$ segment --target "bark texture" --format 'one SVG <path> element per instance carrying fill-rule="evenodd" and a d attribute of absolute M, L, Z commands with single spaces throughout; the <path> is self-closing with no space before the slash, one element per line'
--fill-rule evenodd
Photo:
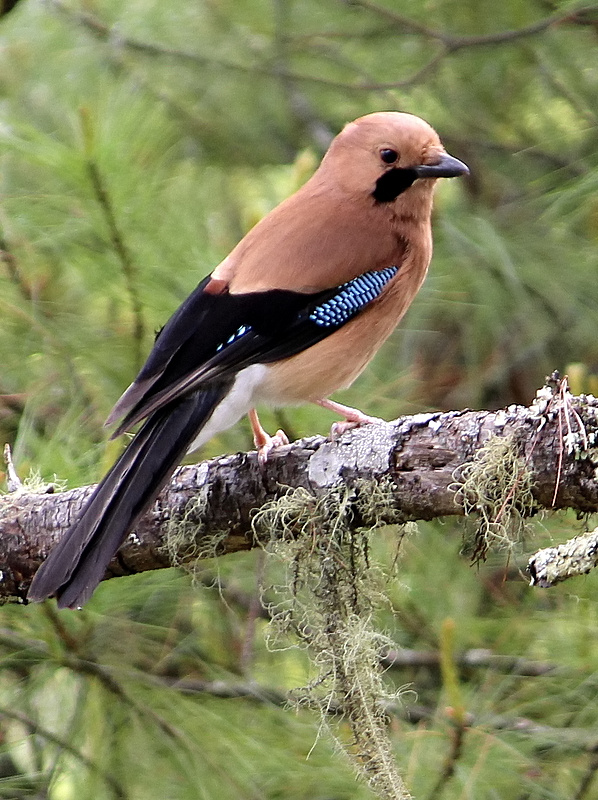
<path fill-rule="evenodd" d="M 340 484 L 350 489 L 367 481 L 382 481 L 391 488 L 391 503 L 379 512 L 383 520 L 424 520 L 465 513 L 456 493 L 463 468 L 476 458 L 476 454 L 494 436 L 509 437 L 531 479 L 533 502 L 526 513 L 532 514 L 539 510 L 571 508 L 582 514 L 598 512 L 598 400 L 592 397 L 573 397 L 557 386 L 545 387 L 531 407 L 512 406 L 498 411 L 464 411 L 413 415 L 389 423 L 363 426 L 332 442 L 320 436 L 304 439 L 275 451 L 262 471 L 254 453 L 239 453 L 180 468 L 113 560 L 107 578 L 167 567 L 185 560 L 190 552 L 171 553 L 165 544 L 171 521 L 185 521 L 185 531 L 194 530 L 193 555 L 216 548 L 220 555 L 252 547 L 255 543 L 250 520 L 258 507 L 299 486 L 318 498 Z M 83 487 L 60 493 L 34 494 L 18 490 L 0 498 L 0 597 L 5 601 L 23 601 L 35 570 L 78 513 L 93 487 Z M 363 524 L 360 514 L 355 512 L 355 526 Z"/>

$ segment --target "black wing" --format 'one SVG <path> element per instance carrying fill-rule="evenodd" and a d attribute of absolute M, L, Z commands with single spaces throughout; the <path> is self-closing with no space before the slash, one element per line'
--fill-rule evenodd
<path fill-rule="evenodd" d="M 207 383 L 229 378 L 247 366 L 257 363 L 271 363 L 294 355 L 324 339 L 347 323 L 378 297 L 386 285 L 399 272 L 396 265 L 381 270 L 367 272 L 338 287 L 312 294 L 280 290 L 240 294 L 210 294 L 203 290 L 210 279 L 205 279 L 178 309 L 160 333 L 147 361 L 135 381 L 116 405 L 109 419 L 109 423 L 126 414 L 114 434 L 118 435 L 157 409 Z"/>

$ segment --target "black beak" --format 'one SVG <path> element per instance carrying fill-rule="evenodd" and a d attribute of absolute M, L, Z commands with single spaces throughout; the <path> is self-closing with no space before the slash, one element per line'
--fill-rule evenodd
<path fill-rule="evenodd" d="M 418 178 L 447 178 L 456 177 L 469 174 L 469 168 L 461 161 L 445 153 L 435 165 L 421 165 L 413 168 Z"/>

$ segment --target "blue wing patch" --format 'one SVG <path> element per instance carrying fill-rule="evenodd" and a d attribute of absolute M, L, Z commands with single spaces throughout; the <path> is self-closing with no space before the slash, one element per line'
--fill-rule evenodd
<path fill-rule="evenodd" d="M 238 329 L 235 333 L 230 336 L 225 342 L 219 345 L 216 349 L 217 354 L 225 347 L 235 342 L 241 337 L 252 330 L 250 326 L 242 325 Z"/>
<path fill-rule="evenodd" d="M 371 301 L 378 297 L 384 287 L 398 272 L 398 266 L 392 266 L 379 271 L 370 271 L 340 286 L 337 294 L 314 309 L 309 316 L 310 320 L 322 327 L 337 327 L 342 325 L 346 322 Z"/>

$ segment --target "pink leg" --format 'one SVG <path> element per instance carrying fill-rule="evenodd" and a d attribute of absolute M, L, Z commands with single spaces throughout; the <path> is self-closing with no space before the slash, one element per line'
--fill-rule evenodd
<path fill-rule="evenodd" d="M 261 466 L 265 464 L 271 451 L 276 447 L 289 444 L 289 440 L 284 431 L 279 429 L 273 437 L 269 436 L 267 432 L 262 427 L 255 409 L 251 409 L 248 414 L 253 433 L 254 442 L 258 453 L 258 460 Z"/>
<path fill-rule="evenodd" d="M 383 421 L 379 418 L 369 416 L 358 410 L 327 399 L 317 400 L 317 404 L 343 417 L 345 421 L 333 423 L 330 433 L 332 439 L 339 437 L 347 431 L 365 424 L 369 424 L 382 422 Z"/>

